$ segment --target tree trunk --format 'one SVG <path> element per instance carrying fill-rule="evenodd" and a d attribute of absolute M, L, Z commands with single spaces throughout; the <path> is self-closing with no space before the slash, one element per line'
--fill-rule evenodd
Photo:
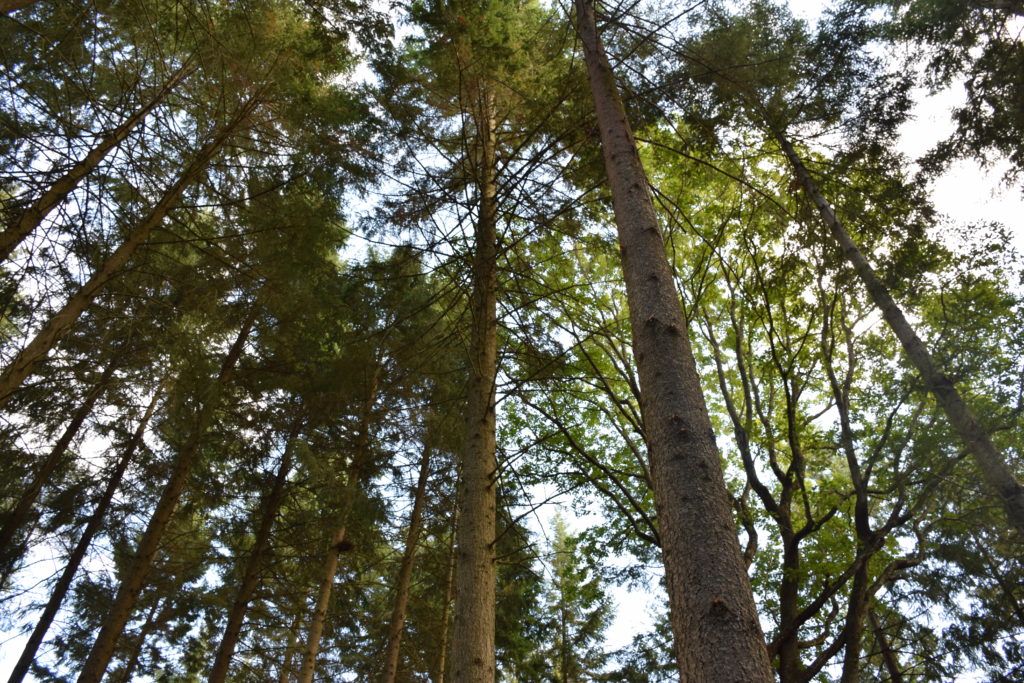
<path fill-rule="evenodd" d="M 17 504 L 8 517 L 0 531 L 0 555 L 7 555 L 12 549 L 12 539 L 25 522 L 36 502 L 40 493 L 64 459 L 67 449 L 92 411 L 97 401 L 107 388 L 120 361 L 119 353 L 115 355 L 107 365 L 98 381 L 90 390 L 46 459 L 22 494 Z"/>
<path fill-rule="evenodd" d="M 853 268 L 911 361 L 945 413 L 951 424 L 972 455 L 985 481 L 998 496 L 1011 525 L 1024 533 L 1024 487 L 999 453 L 987 433 L 966 404 L 955 386 L 936 363 L 927 347 L 919 338 L 901 310 L 818 188 L 803 162 L 784 133 L 774 131 L 775 136 L 809 198 L 815 205 L 841 251 Z"/>
<path fill-rule="evenodd" d="M 872 627 L 875 639 L 878 644 L 886 670 L 889 675 L 889 680 L 893 683 L 903 683 L 904 680 L 898 657 L 892 649 L 887 636 L 877 615 L 874 610 L 869 610 L 869 620 Z"/>
<path fill-rule="evenodd" d="M 298 630 L 301 623 L 301 611 L 295 615 L 288 633 L 288 641 L 285 646 L 282 659 L 282 665 L 278 677 L 278 683 L 289 683 L 293 674 L 292 663 L 293 657 L 298 639 Z"/>
<path fill-rule="evenodd" d="M 135 552 L 129 569 L 122 582 L 89 655 L 78 678 L 78 683 L 99 683 L 108 665 L 117 641 L 130 618 L 136 601 L 154 561 L 165 530 L 170 522 L 196 461 L 201 443 L 219 405 L 221 393 L 233 374 L 237 362 L 241 356 L 247 339 L 255 324 L 257 309 L 254 305 L 222 363 L 218 377 L 213 381 L 201 399 L 202 403 L 192 434 L 176 456 L 167 483 Z"/>
<path fill-rule="evenodd" d="M 459 525 L 459 509 L 456 505 L 453 515 L 451 539 L 448 553 L 449 557 L 448 570 L 445 587 L 444 598 L 440 620 L 439 652 L 434 674 L 434 683 L 444 683 L 447 670 L 446 658 L 449 641 L 450 628 L 449 617 L 451 605 L 454 599 L 454 582 L 456 555 L 455 540 Z"/>
<path fill-rule="evenodd" d="M 178 201 L 186 189 L 200 178 L 214 156 L 246 118 L 255 105 L 255 100 L 250 100 L 216 136 L 203 146 L 179 177 L 177 181 L 166 190 L 162 198 L 141 223 L 136 226 L 126 239 L 90 278 L 43 327 L 0 376 L 0 410 L 7 403 L 13 393 L 34 370 L 75 322 L 100 291 L 121 269 L 138 248 L 145 242 L 154 228 L 158 226 Z"/>
<path fill-rule="evenodd" d="M 99 142 L 88 154 L 48 188 L 36 201 L 11 223 L 0 235 L 0 261 L 5 261 L 26 237 L 43 221 L 50 211 L 66 198 L 68 194 L 74 190 L 82 179 L 98 166 L 111 150 L 121 143 L 148 115 L 195 67 L 187 63 L 180 67 L 146 104 L 112 131 L 101 138 Z"/>
<path fill-rule="evenodd" d="M 212 683 L 222 683 L 226 678 L 247 609 L 257 587 L 260 573 L 266 552 L 269 546 L 271 530 L 283 500 L 287 478 L 291 468 L 294 444 L 302 425 L 301 417 L 293 422 L 273 486 L 262 506 L 263 510 L 250 555 L 220 643 L 208 681 Z"/>
<path fill-rule="evenodd" d="M 324 569 L 324 575 L 318 594 L 316 606 L 311 620 L 301 667 L 298 679 L 299 683 L 310 683 L 313 677 L 322 634 L 326 619 L 340 555 L 346 547 L 347 525 L 358 489 L 359 468 L 355 461 L 350 468 L 344 494 L 344 498 L 340 512 L 341 523 L 328 549 Z"/>
<path fill-rule="evenodd" d="M 400 646 L 404 629 L 407 604 L 416 548 L 422 528 L 422 513 L 425 502 L 425 490 L 429 476 L 430 454 L 429 448 L 424 448 L 409 524 L 405 548 L 397 579 L 395 601 L 389 625 L 384 670 L 380 683 L 395 683 L 399 664 Z"/>
<path fill-rule="evenodd" d="M 311 620 L 301 668 L 298 679 L 299 683 L 310 683 L 313 677 L 323 629 L 325 624 L 340 553 L 344 551 L 347 532 L 347 527 L 358 489 L 359 479 L 370 458 L 370 425 L 372 412 L 377 396 L 377 385 L 381 367 L 379 361 L 373 369 L 366 400 L 363 405 L 358 437 L 343 494 L 342 507 L 339 513 L 340 525 L 326 554 L 324 577 L 321 584 L 315 609 Z"/>
<path fill-rule="evenodd" d="M 138 665 L 143 647 L 150 632 L 154 627 L 157 622 L 157 616 L 160 615 L 164 600 L 159 598 L 153 605 L 147 614 L 146 618 L 132 646 L 130 656 L 126 661 L 124 669 L 120 677 L 119 683 L 130 683 L 133 681 L 134 671 Z"/>
<path fill-rule="evenodd" d="M 495 388 L 497 368 L 496 319 L 497 251 L 496 245 L 497 223 L 496 142 L 494 104 L 486 87 L 470 88 L 480 161 L 476 168 L 480 205 L 476 227 L 471 304 L 472 327 L 470 344 L 469 375 L 459 497 L 461 509 L 456 555 L 453 642 L 458 644 L 451 655 L 451 678 L 454 683 L 493 683 L 495 676 L 496 527 Z"/>
<path fill-rule="evenodd" d="M 48 602 L 23 650 L 22 654 L 7 683 L 20 683 L 28 672 L 36 653 L 60 607 L 94 536 L 98 531 L 126 470 L 143 438 L 146 429 L 163 391 L 163 382 L 158 386 L 146 410 L 111 475 L 96 507 L 89 519 L 78 543 L 69 557 L 68 562 L 53 590 Z"/>
<path fill-rule="evenodd" d="M 38 0 L 0 0 L 0 13 L 5 15 L 15 11 L 29 6 L 35 3 Z"/>
<path fill-rule="evenodd" d="M 642 414 L 650 452 L 652 477 L 680 679 L 689 682 L 774 681 L 733 518 L 721 465 L 673 279 L 646 178 L 611 69 L 597 34 L 593 6 L 586 0 L 576 0 L 578 26 L 594 100 L 619 237 L 636 360 L 640 381 Z"/>
<path fill-rule="evenodd" d="M 870 597 L 869 592 L 869 563 L 865 562 L 858 569 L 853 579 L 847 612 L 846 622 L 843 630 L 844 646 L 844 660 L 840 679 L 840 683 L 857 683 L 860 679 L 861 645 L 861 638 L 864 627 L 864 621 Z"/>

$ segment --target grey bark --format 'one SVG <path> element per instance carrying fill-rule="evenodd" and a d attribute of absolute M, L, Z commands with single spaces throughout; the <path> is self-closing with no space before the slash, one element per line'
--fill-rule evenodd
<path fill-rule="evenodd" d="M 577 29 L 581 40 L 598 121 L 618 232 L 632 329 L 632 341 L 639 372 L 642 414 L 650 452 L 651 470 L 674 637 L 681 682 L 768 682 L 774 680 L 733 519 L 721 465 L 688 336 L 648 185 L 613 75 L 597 33 L 592 3 L 577 0 Z"/>
<path fill-rule="evenodd" d="M 986 483 L 999 499 L 1012 526 L 1024 534 L 1024 487 L 999 453 L 988 434 L 969 408 L 953 383 L 943 372 L 927 347 L 919 338 L 902 311 L 824 197 L 788 138 L 780 131 L 773 132 L 803 188 L 815 206 L 835 241 L 865 287 L 874 305 L 879 309 L 909 358 L 972 456 Z"/>
<path fill-rule="evenodd" d="M 103 520 L 126 470 L 143 438 L 145 431 L 163 392 L 163 382 L 158 386 L 145 412 L 116 465 L 88 522 L 60 577 L 52 590 L 50 597 L 7 683 L 21 683 L 31 666 L 37 651 L 62 604 L 92 540 L 102 525 Z"/>
<path fill-rule="evenodd" d="M 176 204 L 186 189 L 199 180 L 214 156 L 243 122 L 256 104 L 254 100 L 250 100 L 216 135 L 203 146 L 150 212 L 129 234 L 125 240 L 89 279 L 42 328 L 35 337 L 0 375 L 0 410 L 7 403 L 12 395 L 71 327 L 109 281 L 117 274 Z"/>
<path fill-rule="evenodd" d="M 397 677 L 400 649 L 404 627 L 412 573 L 415 557 L 415 553 L 422 527 L 422 513 L 425 503 L 425 490 L 429 476 L 430 450 L 426 447 L 423 453 L 420 467 L 403 555 L 396 583 L 396 594 L 388 630 L 387 647 L 381 683 L 394 683 Z"/>
<path fill-rule="evenodd" d="M 270 542 L 270 536 L 273 525 L 284 498 L 285 486 L 292 464 L 294 444 L 302 424 L 301 418 L 297 418 L 292 425 L 273 485 L 262 505 L 262 513 L 242 579 L 228 618 L 208 681 L 212 683 L 221 683 L 226 679 L 245 616 L 258 584 L 260 573 Z"/>
<path fill-rule="evenodd" d="M 472 279 L 469 375 L 459 491 L 460 523 L 456 539 L 455 590 L 453 641 L 456 645 L 451 654 L 451 680 L 455 683 L 493 683 L 496 672 L 495 654 L 496 534 L 496 486 L 495 385 L 497 369 L 496 306 L 497 272 L 497 202 L 495 117 L 492 96 L 478 83 L 469 88 L 480 159 L 476 169 L 480 202 L 476 230 Z"/>
<path fill-rule="evenodd" d="M 123 141 L 159 104 L 195 67 L 188 63 L 178 69 L 167 82 L 151 97 L 147 103 L 112 131 L 102 137 L 99 142 L 84 158 L 77 162 L 23 212 L 11 222 L 0 235 L 0 261 L 5 261 L 24 239 L 36 229 L 54 207 L 60 203 L 78 186 L 79 182 L 101 163 L 108 153 Z"/>
<path fill-rule="evenodd" d="M 171 520 L 195 464 L 202 442 L 218 408 L 223 390 L 233 376 L 236 365 L 243 352 L 245 343 L 255 324 L 257 308 L 253 306 L 230 349 L 223 359 L 218 376 L 210 385 L 202 398 L 202 405 L 188 440 L 178 452 L 172 464 L 170 474 L 147 527 L 134 553 L 132 561 L 80 673 L 77 683 L 100 683 L 112 656 L 115 646 L 131 616 L 137 599 L 158 552 L 164 532 Z"/>

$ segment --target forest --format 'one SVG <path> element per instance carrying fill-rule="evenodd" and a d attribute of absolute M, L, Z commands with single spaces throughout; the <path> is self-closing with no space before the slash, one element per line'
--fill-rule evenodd
<path fill-rule="evenodd" d="M 1005 193 L 1024 193 L 1024 2 L 1015 0 L 834 0 L 807 11 L 773 0 L 0 0 L 0 678 L 20 681 L 357 681 L 450 683 L 1024 681 L 1024 318 L 1024 225 L 955 219 L 937 208 L 937 181 L 959 165 L 991 170 Z M 922 155 L 900 151 L 924 98 L 946 91 L 957 101 Z"/>

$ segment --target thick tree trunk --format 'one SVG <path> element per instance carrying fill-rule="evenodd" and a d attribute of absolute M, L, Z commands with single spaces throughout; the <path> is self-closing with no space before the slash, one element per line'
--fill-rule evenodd
<path fill-rule="evenodd" d="M 246 118 L 256 104 L 250 100 L 216 136 L 204 145 L 178 178 L 176 182 L 167 189 L 161 199 L 145 218 L 132 231 L 126 239 L 91 277 L 43 327 L 0 376 L 0 410 L 7 403 L 13 393 L 34 370 L 37 364 L 42 361 L 108 282 L 118 273 L 174 206 L 188 187 L 198 181 L 214 156 Z"/>
<path fill-rule="evenodd" d="M 480 205 L 476 228 L 471 301 L 471 331 L 468 387 L 459 497 L 461 508 L 456 555 L 453 642 L 457 644 L 451 655 L 451 680 L 455 683 L 493 683 L 495 677 L 496 523 L 496 486 L 495 385 L 497 369 L 496 317 L 497 261 L 496 237 L 497 225 L 496 142 L 494 104 L 486 88 L 470 88 L 480 161 L 476 168 Z"/>
<path fill-rule="evenodd" d="M 179 451 L 172 465 L 170 475 L 147 527 L 133 556 L 133 560 L 120 586 L 101 629 L 78 678 L 78 683 L 99 683 L 108 665 L 116 644 L 132 614 L 136 601 L 154 561 L 165 530 L 170 522 L 196 461 L 202 441 L 219 405 L 222 391 L 233 375 L 236 364 L 243 352 L 245 343 L 255 324 L 256 310 L 254 305 L 223 361 L 219 374 L 202 397 L 202 405 L 191 435 Z"/>
<path fill-rule="evenodd" d="M 231 661 L 248 607 L 258 585 L 260 573 L 269 544 L 271 531 L 278 512 L 284 498 L 285 486 L 292 463 L 294 444 L 302 425 L 302 418 L 297 418 L 292 425 L 274 483 L 262 506 L 262 514 L 256 533 L 253 546 L 243 574 L 243 578 L 233 603 L 208 681 L 212 683 L 221 683 L 226 679 Z"/>
<path fill-rule="evenodd" d="M 195 67 L 187 63 L 177 70 L 168 82 L 162 86 L 146 104 L 111 132 L 101 138 L 98 144 L 81 160 L 76 163 L 61 177 L 55 182 L 29 207 L 19 216 L 0 234 L 0 261 L 5 261 L 24 239 L 36 229 L 54 207 L 60 203 L 77 187 L 79 182 L 102 162 L 109 152 L 123 141 L 148 115 Z"/>
<path fill-rule="evenodd" d="M 35 3 L 38 0 L 0 0 L 0 13 L 5 15 L 18 10 L 29 6 Z"/>
<path fill-rule="evenodd" d="M 869 564 L 865 561 L 857 571 L 854 577 L 848 602 L 846 622 L 843 630 L 844 648 L 844 660 L 840 679 L 840 683 L 857 683 L 860 679 L 861 649 L 861 639 L 864 627 L 864 622 L 870 598 L 869 591 Z"/>
<path fill-rule="evenodd" d="M 395 683 L 398 671 L 400 648 L 404 626 L 415 553 L 422 527 L 422 513 L 425 502 L 425 490 L 429 476 L 430 452 L 428 447 L 424 449 L 415 492 L 413 506 L 410 516 L 405 548 L 397 577 L 395 601 L 389 625 L 385 661 L 381 683 Z"/>
<path fill-rule="evenodd" d="M 721 465 L 673 279 L 646 178 L 611 69 L 597 34 L 592 4 L 586 0 L 576 0 L 577 20 L 597 116 L 618 231 L 632 330 L 634 352 L 639 371 L 642 414 L 650 451 L 652 477 L 680 679 L 689 682 L 773 681 L 773 675 L 736 532 Z"/>
<path fill-rule="evenodd" d="M 78 543 L 68 559 L 68 563 L 54 587 L 50 597 L 7 683 L 21 683 L 30 668 L 36 653 L 56 615 L 95 535 L 101 527 L 104 518 L 128 466 L 131 462 L 138 447 L 142 442 L 145 431 L 163 392 L 163 382 L 157 388 L 146 410 L 109 478 L 95 509 L 90 517 Z"/>
<path fill-rule="evenodd" d="M 867 290 L 872 301 L 880 311 L 909 358 L 973 457 L 985 481 L 998 496 L 1011 525 L 1024 533 L 1024 487 L 999 453 L 985 430 L 964 401 L 954 384 L 942 371 L 923 342 L 919 338 L 901 310 L 818 188 L 806 167 L 789 140 L 783 133 L 775 131 L 775 136 L 805 191 L 818 210 L 829 231 Z"/>
<path fill-rule="evenodd" d="M 11 550 L 12 541 L 18 530 L 23 526 L 36 502 L 40 493 L 64 459 L 67 449 L 92 411 L 97 401 L 107 388 L 120 361 L 120 355 L 116 354 L 107 365 L 98 381 L 90 390 L 41 467 L 35 473 L 33 478 L 20 497 L 17 504 L 5 521 L 0 531 L 0 555 L 8 555 Z"/>

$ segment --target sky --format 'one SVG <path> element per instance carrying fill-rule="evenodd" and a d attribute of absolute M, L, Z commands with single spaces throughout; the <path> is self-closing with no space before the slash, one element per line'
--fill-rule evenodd
<path fill-rule="evenodd" d="M 998 221 L 1010 228 L 1016 247 L 1024 254 L 1024 200 L 1019 186 L 1007 187 L 1001 182 L 1006 165 L 984 169 L 974 162 L 965 161 L 952 164 L 948 171 L 934 181 L 931 194 L 936 208 L 954 222 L 967 223 Z M 963 101 L 963 88 L 954 87 L 933 95 L 919 91 L 913 119 L 902 128 L 899 150 L 908 157 L 908 173 L 914 170 L 913 161 L 950 133 L 952 129 L 949 111 Z M 653 608 L 660 609 L 665 602 L 662 594 L 611 587 L 610 592 L 616 605 L 614 622 L 606 633 L 606 648 L 614 650 L 628 645 L 634 634 L 648 630 L 652 623 Z M 22 646 L 23 639 L 0 633 L 0 678 L 6 678 Z M 538 542 L 543 544 L 549 535 L 551 520 L 559 506 L 553 504 L 540 508 L 528 524 L 537 535 Z M 791 0 L 790 5 L 795 13 L 813 22 L 820 14 L 823 4 L 818 0 Z M 563 513 L 572 530 L 578 532 L 594 522 L 594 517 L 575 518 L 566 506 Z M 538 491 L 536 499 L 543 500 L 547 495 Z"/>

